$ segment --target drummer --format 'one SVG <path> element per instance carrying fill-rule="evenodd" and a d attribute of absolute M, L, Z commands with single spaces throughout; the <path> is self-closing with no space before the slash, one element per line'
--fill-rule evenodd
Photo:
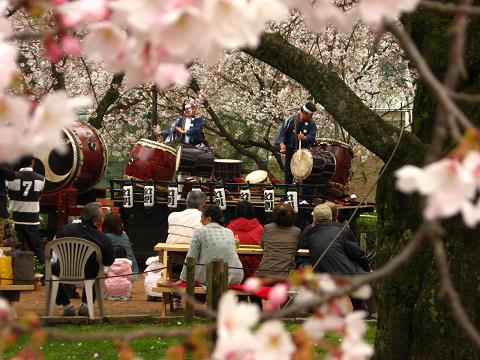
<path fill-rule="evenodd" d="M 160 135 L 164 138 L 164 143 L 177 142 L 192 146 L 206 146 L 206 140 L 204 134 L 204 121 L 203 117 L 197 115 L 197 106 L 193 102 L 184 104 L 184 116 L 177 119 L 173 122 L 170 129 L 161 131 L 157 136 Z M 178 174 L 178 182 L 185 182 L 185 174 Z M 181 193 L 183 189 L 183 185 L 178 185 L 179 193 Z"/>
<path fill-rule="evenodd" d="M 279 146 L 280 152 L 285 154 L 285 184 L 292 184 L 293 180 L 293 177 L 290 166 L 292 157 L 295 151 L 299 149 L 300 143 L 302 148 L 306 148 L 308 149 L 314 145 L 317 130 L 315 122 L 311 120 L 313 115 L 317 110 L 316 106 L 311 102 L 307 102 L 300 110 L 299 113 L 291 115 L 288 119 L 286 119 L 279 132 L 275 141 L 275 145 Z"/>

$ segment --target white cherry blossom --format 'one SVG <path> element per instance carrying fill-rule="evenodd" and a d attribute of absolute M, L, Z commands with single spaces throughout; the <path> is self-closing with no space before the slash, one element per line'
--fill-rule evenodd
<path fill-rule="evenodd" d="M 255 335 L 255 358 L 259 360 L 289 360 L 296 349 L 289 333 L 286 331 L 284 326 L 280 320 L 272 320 L 264 323 Z"/>

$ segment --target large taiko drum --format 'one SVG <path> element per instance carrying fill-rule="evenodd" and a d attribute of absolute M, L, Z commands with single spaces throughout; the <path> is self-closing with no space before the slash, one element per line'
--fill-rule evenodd
<path fill-rule="evenodd" d="M 291 171 L 296 181 L 303 181 L 310 184 L 321 184 L 325 183 L 332 178 L 335 172 L 336 165 L 335 158 L 332 153 L 316 148 L 312 148 L 311 151 L 304 149 L 299 150 L 292 156 L 291 165 Z"/>
<path fill-rule="evenodd" d="M 347 190 L 351 177 L 351 162 L 353 158 L 353 150 L 351 146 L 344 142 L 337 140 L 325 138 L 316 139 L 318 144 L 317 149 L 327 151 L 333 154 L 335 158 L 336 164 L 335 172 L 329 181 L 330 185 L 338 191 L 338 195 L 343 195 Z"/>
<path fill-rule="evenodd" d="M 199 147 L 186 145 L 183 145 L 178 149 L 176 161 L 176 171 L 193 176 L 206 177 L 211 177 L 214 165 L 214 158 L 213 149 L 203 146 Z"/>
<path fill-rule="evenodd" d="M 125 177 L 140 180 L 164 180 L 171 181 L 175 172 L 176 158 L 176 149 L 161 143 L 147 139 L 140 139 L 135 145 L 131 153 L 125 172 Z"/>
<path fill-rule="evenodd" d="M 62 135 L 66 144 L 66 151 L 62 151 L 52 150 L 49 154 L 42 156 L 35 156 L 35 161 L 34 170 L 39 173 L 45 176 L 45 187 L 44 191 L 48 193 L 55 192 L 68 187 L 74 187 L 80 192 L 85 192 L 91 189 L 103 176 L 108 162 L 108 158 L 106 145 L 102 137 L 96 129 L 88 124 L 84 123 L 77 123 L 70 127 L 62 129 Z"/>
<path fill-rule="evenodd" d="M 215 180 L 231 181 L 236 178 L 241 178 L 241 167 L 242 161 L 234 159 L 214 159 L 214 168 L 213 172 Z"/>

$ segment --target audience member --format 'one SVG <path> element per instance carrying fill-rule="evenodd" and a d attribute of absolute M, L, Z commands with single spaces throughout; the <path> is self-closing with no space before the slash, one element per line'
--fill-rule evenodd
<path fill-rule="evenodd" d="M 67 224 L 57 232 L 56 238 L 72 237 L 81 238 L 92 242 L 99 246 L 102 256 L 103 265 L 110 266 L 114 261 L 114 254 L 111 240 L 104 234 L 97 229 L 102 227 L 104 219 L 102 210 L 98 203 L 89 203 L 82 208 L 81 219 L 81 223 L 77 223 Z M 55 304 L 64 306 L 63 316 L 75 316 L 76 312 L 70 301 L 71 293 L 70 287 L 66 284 L 61 284 L 60 283 Z M 93 279 L 98 275 L 99 267 L 95 254 L 92 254 L 87 261 L 85 268 L 85 279 Z M 88 316 L 88 310 L 85 289 L 82 295 L 82 303 L 78 310 L 78 316 Z M 60 263 L 56 261 L 52 263 L 52 274 L 58 275 L 60 271 Z M 95 301 L 95 290 L 93 290 L 93 298 Z"/>
<path fill-rule="evenodd" d="M 363 251 L 355 242 L 350 240 L 344 231 L 342 232 L 342 227 L 332 223 L 332 212 L 327 204 L 316 205 L 312 213 L 313 217 L 313 225 L 306 228 L 303 233 L 301 242 L 302 246 L 309 250 L 309 262 L 314 267 L 314 272 L 322 272 L 334 274 L 359 274 L 366 273 L 370 271 L 368 260 Z M 362 300 L 351 297 L 352 303 L 354 310 L 363 309 Z M 369 310 L 372 315 L 376 310 L 373 301 L 369 303 Z"/>
<path fill-rule="evenodd" d="M 131 298 L 132 284 L 132 262 L 127 257 L 127 252 L 125 248 L 119 245 L 114 245 L 113 248 L 115 259 L 112 265 L 109 266 L 106 272 L 105 288 L 106 294 L 109 300 L 127 300 Z"/>
<path fill-rule="evenodd" d="M 299 245 L 300 229 L 293 225 L 295 221 L 295 213 L 290 204 L 280 204 L 275 206 L 273 213 L 273 223 L 265 225 L 262 237 L 261 246 L 264 250 L 263 258 L 256 273 L 257 276 L 264 276 L 287 277 L 290 270 L 294 269 L 294 259 Z"/>
<path fill-rule="evenodd" d="M 19 163 L 20 167 L 19 171 L 15 172 L 15 178 L 11 181 L 6 181 L 6 185 L 11 203 L 13 214 L 13 218 L 15 225 L 15 230 L 21 243 L 34 253 L 40 264 L 44 264 L 44 253 L 41 244 L 39 229 L 40 220 L 39 215 L 40 206 L 39 201 L 42 195 L 44 187 L 44 177 L 33 170 L 34 160 L 33 156 L 28 156 L 21 159 Z"/>
<path fill-rule="evenodd" d="M 206 197 L 204 193 L 200 191 L 192 191 L 187 194 L 186 205 L 187 209 L 179 212 L 173 212 L 168 217 L 168 236 L 166 242 L 169 243 L 179 243 L 190 244 L 194 231 L 202 226 L 201 219 L 201 210 L 206 201 Z"/>
<path fill-rule="evenodd" d="M 239 241 L 239 245 L 260 245 L 263 231 L 263 227 L 255 216 L 255 211 L 251 203 L 247 201 L 242 201 L 237 203 L 235 210 L 235 219 L 231 220 L 227 227 L 229 229 L 233 231 L 234 235 Z M 245 280 L 254 274 L 258 267 L 261 261 L 261 256 L 244 255 L 239 257 L 243 265 L 244 273 L 244 278 Z"/>
<path fill-rule="evenodd" d="M 153 257 L 149 257 L 146 262 L 147 267 L 143 275 L 145 279 L 144 280 L 144 289 L 147 295 L 147 301 L 160 301 L 162 298 L 162 294 L 152 291 L 153 287 L 156 287 L 158 283 L 162 278 L 162 274 L 164 270 L 164 266 L 160 261 L 158 256 Z"/>
<path fill-rule="evenodd" d="M 330 209 L 332 213 L 332 224 L 337 226 L 340 228 L 346 227 L 343 231 L 344 235 L 347 239 L 356 243 L 358 243 L 356 236 L 348 225 L 346 226 L 338 221 L 338 215 L 339 213 L 338 208 L 336 204 L 332 202 L 325 202 L 325 203 Z"/>
<path fill-rule="evenodd" d="M 132 249 L 132 245 L 127 234 L 125 233 L 122 221 L 119 214 L 110 213 L 106 215 L 102 228 L 102 231 L 109 237 L 112 243 L 112 246 L 122 246 L 125 250 L 127 254 L 126 257 L 131 261 L 132 271 L 134 274 L 132 277 L 132 281 L 136 281 L 135 280 L 139 271 L 138 263 Z"/>
<path fill-rule="evenodd" d="M 236 242 L 232 231 L 223 227 L 224 217 L 218 205 L 207 205 L 203 207 L 201 220 L 203 227 L 196 230 L 193 235 L 187 257 L 193 257 L 197 264 L 207 264 L 214 259 L 223 259 L 228 265 L 228 285 L 236 285 L 240 284 L 243 278 L 243 271 L 241 263 L 236 252 Z M 202 285 L 206 286 L 206 266 L 196 266 L 195 273 L 195 280 Z M 186 268 L 185 265 L 179 278 L 184 281 L 186 280 Z"/>

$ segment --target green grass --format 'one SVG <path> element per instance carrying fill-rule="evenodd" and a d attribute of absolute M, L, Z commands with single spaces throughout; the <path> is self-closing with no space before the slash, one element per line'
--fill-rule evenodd
<path fill-rule="evenodd" d="M 73 342 L 63 341 L 48 341 L 42 348 L 45 359 L 52 360 L 85 359 L 93 359 L 96 353 L 99 355 L 94 358 L 101 359 L 118 359 L 116 348 L 110 340 L 90 340 L 88 341 L 77 341 Z M 121 333 L 155 327 L 155 328 L 172 329 L 180 327 L 184 328 L 191 326 L 186 324 L 183 319 L 174 319 L 160 323 L 122 324 L 120 325 L 104 324 L 68 326 L 55 326 L 54 329 L 71 333 L 83 333 L 105 331 L 117 331 Z M 163 358 L 168 348 L 176 344 L 180 343 L 182 339 L 176 338 L 167 339 L 161 338 L 143 338 L 131 342 L 131 346 L 137 355 L 146 360 Z M 27 336 L 22 336 L 18 341 L 16 345 L 6 351 L 5 358 L 10 359 L 20 350 L 24 347 L 28 340 Z M 369 322 L 366 336 L 366 340 L 373 345 L 376 333 L 376 323 Z M 326 334 L 327 341 L 333 344 L 340 344 L 339 337 L 334 334 Z M 298 328 L 300 324 L 287 322 L 286 326 L 289 331 L 293 331 Z M 193 324 L 202 324 L 203 320 L 196 320 Z M 324 352 L 320 349 L 318 349 L 319 354 Z"/>

